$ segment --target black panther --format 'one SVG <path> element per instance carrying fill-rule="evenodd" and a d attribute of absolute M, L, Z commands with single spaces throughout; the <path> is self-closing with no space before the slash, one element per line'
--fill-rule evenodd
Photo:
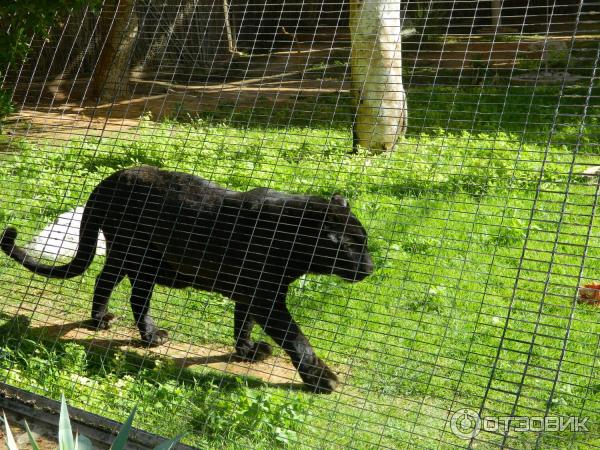
<path fill-rule="evenodd" d="M 126 276 L 132 284 L 131 307 L 143 341 L 149 345 L 160 345 L 167 341 L 167 331 L 157 328 L 149 313 L 151 295 L 156 284 L 177 288 L 191 287 L 219 293 L 235 300 L 234 326 L 236 354 L 243 359 L 262 360 L 271 354 L 271 346 L 264 342 L 252 342 L 251 337 L 252 326 L 257 322 L 271 338 L 287 352 L 306 385 L 319 392 L 331 392 L 337 385 L 337 376 L 316 354 L 286 307 L 286 294 L 291 283 L 303 274 L 335 274 L 348 281 L 360 281 L 373 272 L 373 265 L 367 247 L 367 233 L 340 194 L 327 199 L 314 196 L 291 195 L 264 188 L 241 192 L 225 189 L 198 177 L 183 173 L 162 170 L 147 165 L 117 172 L 100 182 L 87 201 L 82 218 L 78 250 L 72 261 L 60 266 L 45 265 L 27 255 L 24 249 L 15 245 L 17 230 L 9 227 L 3 233 L 0 244 L 4 252 L 36 274 L 54 278 L 70 278 L 83 274 L 94 259 L 99 230 L 103 230 L 107 243 L 107 254 L 104 266 L 96 281 L 92 309 L 92 325 L 106 330 L 115 316 L 108 311 L 109 296 L 117 284 Z"/>

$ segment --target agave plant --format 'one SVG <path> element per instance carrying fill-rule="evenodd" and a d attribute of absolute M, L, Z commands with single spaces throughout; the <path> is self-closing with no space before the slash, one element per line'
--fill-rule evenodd
<path fill-rule="evenodd" d="M 92 444 L 89 438 L 80 434 L 73 435 L 71 424 L 65 399 L 63 394 L 61 401 L 61 406 L 59 422 L 58 443 L 58 450 L 92 450 Z M 131 430 L 136 408 L 134 408 L 120 430 L 116 438 L 111 446 L 111 450 L 124 450 Z M 19 450 L 4 413 L 3 414 L 6 445 L 9 450 Z M 174 448 L 183 435 L 180 435 L 173 439 L 165 441 L 154 448 L 154 450 L 168 450 Z M 26 421 L 25 426 L 29 439 L 32 450 L 40 450 L 36 442 Z"/>

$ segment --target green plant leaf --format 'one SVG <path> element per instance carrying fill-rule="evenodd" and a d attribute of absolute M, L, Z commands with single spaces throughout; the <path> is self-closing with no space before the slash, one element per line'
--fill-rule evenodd
<path fill-rule="evenodd" d="M 30 444 L 32 448 L 32 450 L 40 450 L 33 436 L 27 421 L 25 421 L 25 427 L 28 434 Z"/>
<path fill-rule="evenodd" d="M 75 450 L 75 443 L 73 437 L 72 429 L 65 398 L 63 393 L 61 397 L 61 408 L 59 422 L 59 450 Z"/>
<path fill-rule="evenodd" d="M 92 450 L 93 448 L 92 443 L 89 438 L 88 438 L 84 435 L 80 435 L 79 433 L 76 437 L 76 441 L 75 446 L 76 450 Z"/>
<path fill-rule="evenodd" d="M 137 408 L 135 405 L 129 416 L 122 426 L 115 440 L 111 446 L 111 450 L 120 450 L 124 449 L 130 432 L 131 430 L 133 421 Z"/>
<path fill-rule="evenodd" d="M 168 440 L 156 446 L 153 450 L 169 450 L 173 448 L 183 437 L 185 433 L 177 436 L 171 440 Z"/>
<path fill-rule="evenodd" d="M 3 417 L 5 428 L 6 439 L 6 443 L 8 450 L 18 450 L 18 448 L 11 431 L 7 421 L 5 413 L 3 413 Z"/>

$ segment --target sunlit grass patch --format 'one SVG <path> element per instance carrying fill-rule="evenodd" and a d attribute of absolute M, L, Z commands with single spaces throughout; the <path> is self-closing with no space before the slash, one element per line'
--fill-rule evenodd
<path fill-rule="evenodd" d="M 346 447 L 433 445 L 439 441 L 463 445 L 448 429 L 448 414 L 465 406 L 488 415 L 513 414 L 590 416 L 590 435 L 545 434 L 542 443 L 559 447 L 567 438 L 583 442 L 598 432 L 600 393 L 597 363 L 600 310 L 576 303 L 577 286 L 598 278 L 600 271 L 600 229 L 597 216 L 598 187 L 578 174 L 597 159 L 597 117 L 580 118 L 582 88 L 565 88 L 566 97 L 558 98 L 556 89 L 498 88 L 456 92 L 448 88 L 435 90 L 415 89 L 411 99 L 411 131 L 393 155 L 348 154 L 352 141 L 347 119 L 331 115 L 348 107 L 340 97 L 322 99 L 321 110 L 315 105 L 294 111 L 218 111 L 210 117 L 192 117 L 185 123 L 144 121 L 139 127 L 116 136 L 73 140 L 59 147 L 52 143 L 24 143 L 21 153 L 0 168 L 0 225 L 17 225 L 25 242 L 62 212 L 84 204 L 88 194 L 103 177 L 121 168 L 145 163 L 192 173 L 240 191 L 262 186 L 291 192 L 329 195 L 343 193 L 367 229 L 376 272 L 362 283 L 350 285 L 334 277 L 310 276 L 293 284 L 288 305 L 319 353 L 339 371 L 346 383 L 333 396 L 316 396 L 245 379 L 237 380 L 201 367 L 183 370 L 167 363 L 136 359 L 119 351 L 91 351 L 83 345 L 31 337 L 9 316 L 3 317 L 1 378 L 55 398 L 63 390 L 73 404 L 119 419 L 137 403 L 139 424 L 167 436 L 192 430 L 187 441 L 200 447 L 267 447 L 291 445 Z M 99 256 L 85 277 L 65 281 L 40 279 L 4 258 L 0 260 L 0 312 L 20 306 L 24 315 L 50 311 L 55 319 L 80 320 L 88 317 L 94 282 L 103 260 Z M 232 345 L 233 304 L 219 295 L 158 287 L 152 300 L 156 319 L 179 342 Z M 114 294 L 110 304 L 131 327 L 127 281 Z M 533 447 L 536 437 L 511 432 L 511 447 Z M 485 439 L 501 443 L 497 435 Z"/>

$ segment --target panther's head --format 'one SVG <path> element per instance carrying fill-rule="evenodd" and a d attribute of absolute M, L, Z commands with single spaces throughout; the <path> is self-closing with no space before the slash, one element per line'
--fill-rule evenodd
<path fill-rule="evenodd" d="M 351 211 L 347 202 L 342 196 L 335 194 L 323 207 L 322 220 L 319 225 L 317 244 L 311 259 L 310 271 L 314 273 L 338 275 L 345 280 L 354 282 L 362 280 L 373 272 L 373 263 L 367 247 L 367 233 L 361 223 Z"/>

